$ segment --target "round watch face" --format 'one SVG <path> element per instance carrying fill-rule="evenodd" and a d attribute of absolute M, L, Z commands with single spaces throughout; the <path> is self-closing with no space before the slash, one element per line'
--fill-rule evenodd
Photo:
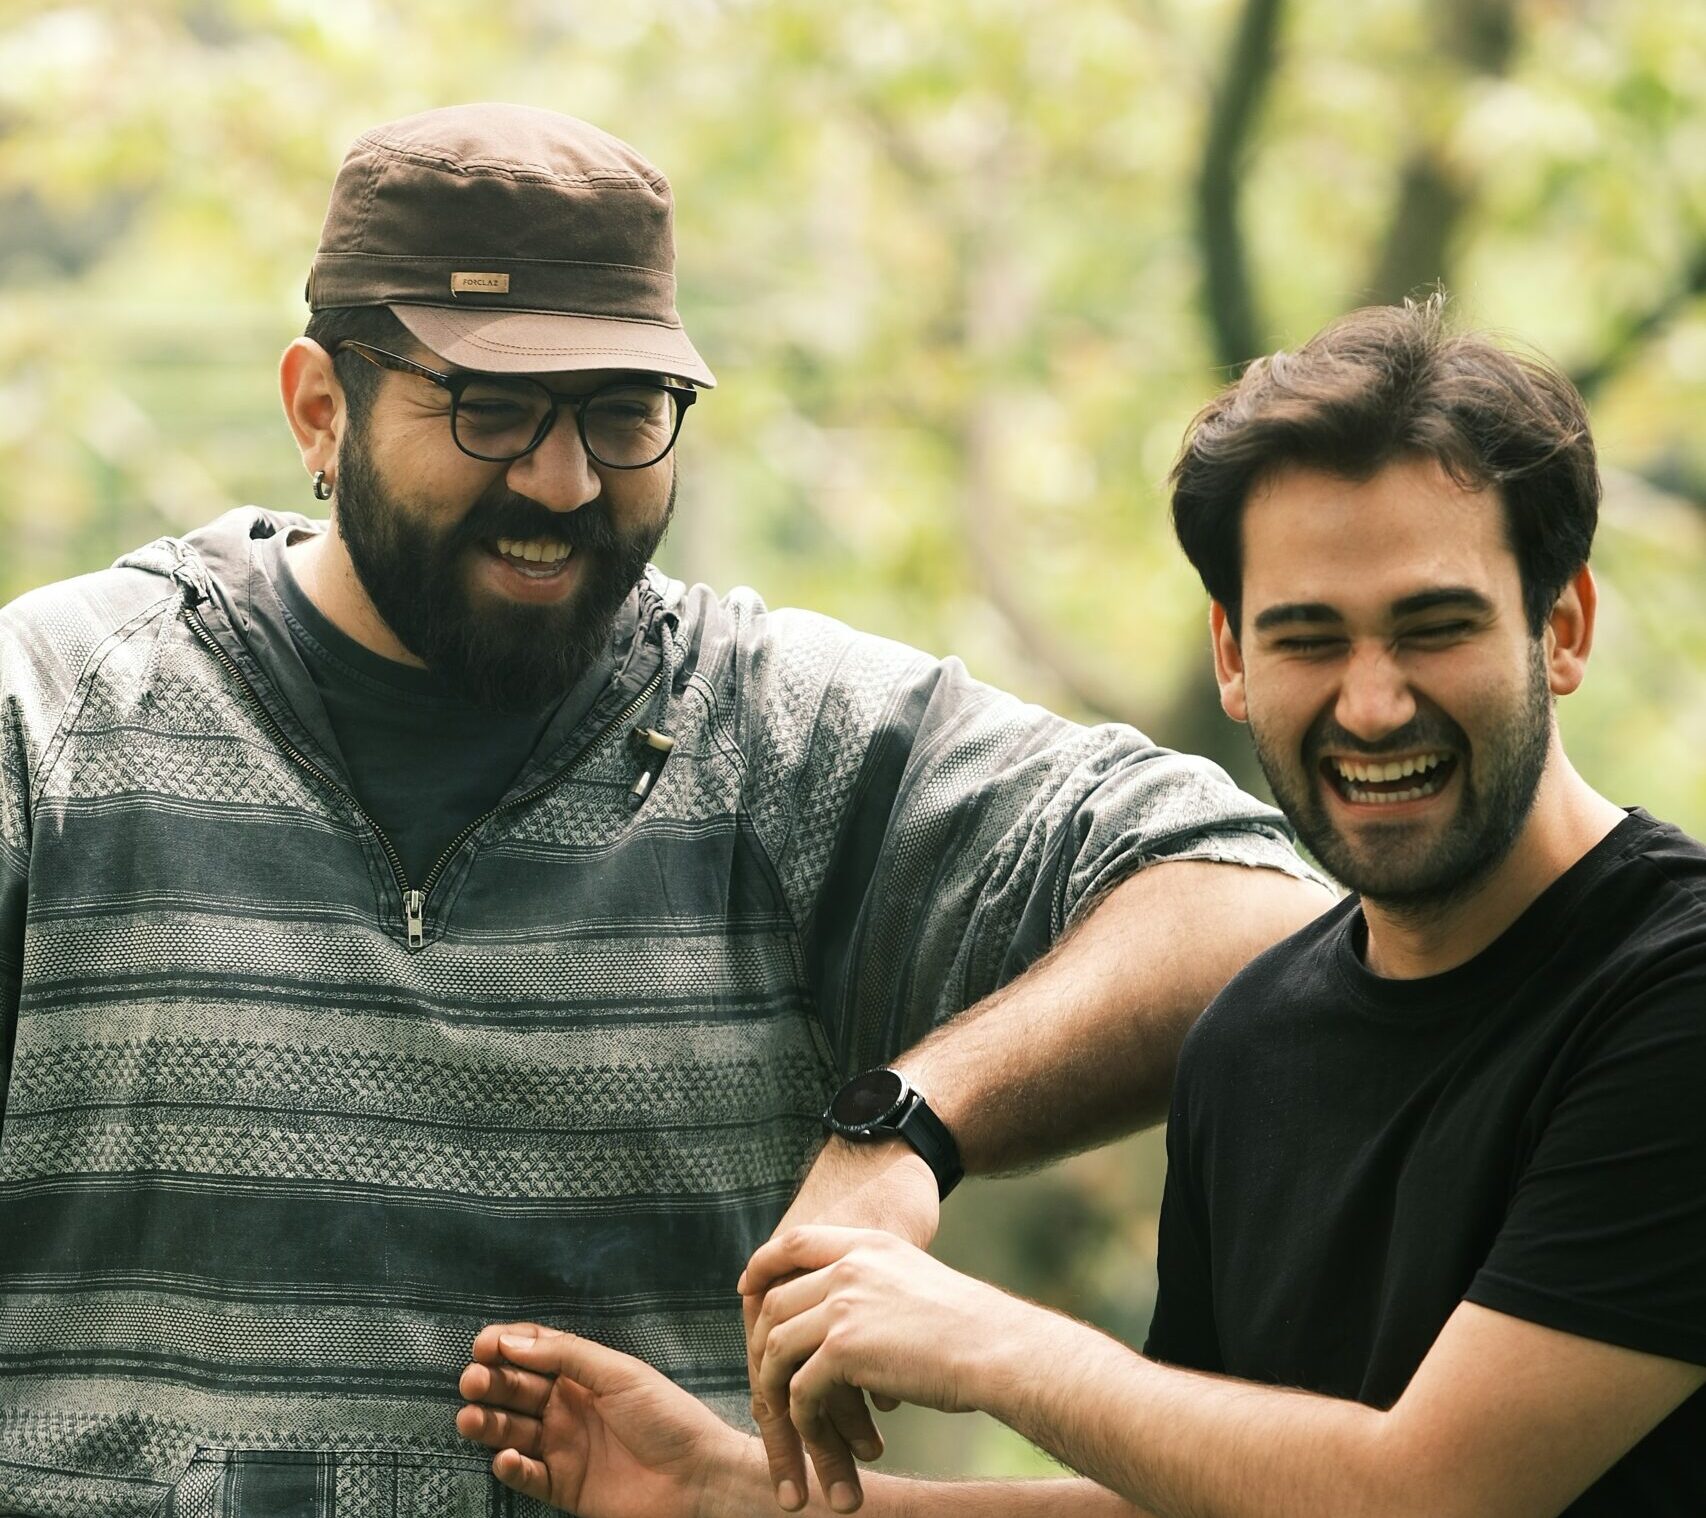
<path fill-rule="evenodd" d="M 832 1102 L 830 1115 L 834 1122 L 847 1128 L 861 1128 L 876 1122 L 893 1112 L 903 1099 L 906 1087 L 902 1078 L 893 1070 L 879 1069 L 858 1076 L 839 1091 Z"/>

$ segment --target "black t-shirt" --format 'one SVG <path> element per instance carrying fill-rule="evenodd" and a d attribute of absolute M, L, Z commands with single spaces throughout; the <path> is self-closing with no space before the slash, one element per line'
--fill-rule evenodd
<path fill-rule="evenodd" d="M 296 580 L 285 551 L 286 533 L 257 545 L 257 557 L 275 589 L 285 627 L 317 689 L 355 796 L 399 853 L 410 885 L 419 887 L 439 856 L 461 830 L 501 801 L 558 711 L 555 706 L 519 716 L 472 704 L 450 693 L 432 672 L 384 658 L 344 634 L 317 609 Z M 256 615 L 267 615 L 267 603 L 256 602 Z"/>
<path fill-rule="evenodd" d="M 1497 941 L 1463 967 L 1421 980 L 1380 979 L 1363 965 L 1364 917 L 1353 898 L 1260 957 L 1228 985 L 1185 1042 L 1168 1130 L 1169 1168 L 1161 1221 L 1158 1306 L 1146 1353 L 1174 1364 L 1386 1406 L 1397 1399 L 1460 1300 L 1577 1335 L 1706 1365 L 1706 848 L 1678 830 L 1635 811 L 1545 892 Z M 1571 1515 L 1706 1514 L 1706 1393 L 1696 1393 L 1566 1510 Z"/>

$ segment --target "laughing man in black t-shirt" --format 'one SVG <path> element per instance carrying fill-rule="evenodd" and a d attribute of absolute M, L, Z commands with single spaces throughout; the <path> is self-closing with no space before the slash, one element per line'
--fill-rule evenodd
<path fill-rule="evenodd" d="M 1249 727 L 1270 783 L 1307 847 L 1357 894 L 1253 963 L 1222 995 L 1186 1041 L 1170 1121 L 1158 1307 L 1146 1353 L 1173 1364 L 1391 1409 L 1380 1427 L 1389 1474 L 1416 1483 L 1409 1500 L 1434 1513 L 1706 1514 L 1706 986 L 1706 848 L 1673 827 L 1616 807 L 1588 787 L 1563 754 L 1551 706 L 1581 683 L 1594 629 L 1595 586 L 1586 566 L 1599 493 L 1585 417 L 1563 379 L 1474 338 L 1451 338 L 1428 307 L 1352 316 L 1301 350 L 1263 364 L 1199 419 L 1175 476 L 1175 522 L 1210 591 L 1222 704 Z"/>
<path fill-rule="evenodd" d="M 998 1416 L 1097 1482 L 943 1486 L 865 1478 L 866 1513 L 1159 1514 L 1526 1518 L 1706 1514 L 1706 849 L 1676 829 L 1599 797 L 1565 758 L 1552 707 L 1583 680 L 1597 612 L 1588 560 L 1600 488 L 1580 397 L 1547 365 L 1443 328 L 1438 302 L 1356 313 L 1302 347 L 1257 363 L 1195 421 L 1174 476 L 1176 526 L 1211 595 L 1214 650 L 1224 709 L 1248 725 L 1274 793 L 1316 857 L 1357 893 L 1233 979 L 1185 1042 L 1170 1121 L 1157 1314 L 1144 1358 L 1088 1329 L 951 1272 L 893 1237 L 851 1230 L 796 1228 L 755 1255 L 742 1290 L 764 1294 L 755 1387 L 791 1411 L 822 1484 L 847 1511 L 859 1479 L 847 1448 L 870 1437 L 824 1416 L 832 1386 Z M 736 1434 L 687 1419 L 685 1397 L 636 1363 L 566 1334 L 500 1341 L 488 1330 L 467 1430 L 501 1449 L 495 1468 L 509 1483 L 600 1518 L 644 1497 L 647 1513 L 760 1511 L 764 1467 Z M 799 1454 L 770 1441 L 768 1479 L 805 1490 Z"/>

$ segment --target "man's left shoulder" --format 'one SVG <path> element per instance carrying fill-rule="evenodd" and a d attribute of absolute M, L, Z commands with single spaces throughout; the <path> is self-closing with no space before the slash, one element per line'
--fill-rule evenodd
<path fill-rule="evenodd" d="M 1706 845 L 1680 828 L 1637 810 L 1618 828 L 1610 841 L 1617 845 L 1601 874 L 1577 905 L 1588 950 L 1632 966 L 1660 963 L 1706 965 Z"/>
<path fill-rule="evenodd" d="M 1633 819 L 1643 824 L 1630 857 L 1651 873 L 1653 890 L 1684 917 L 1697 920 L 1706 926 L 1706 844 L 1673 824 L 1636 812 Z"/>
<path fill-rule="evenodd" d="M 771 608 L 753 588 L 739 585 L 724 593 L 702 583 L 689 585 L 669 578 L 654 568 L 647 575 L 652 589 L 674 617 L 691 669 L 713 685 L 768 688 L 779 681 L 796 697 L 806 689 L 848 684 L 877 690 L 926 681 L 946 662 L 898 641 L 859 630 L 831 616 L 795 607 Z"/>

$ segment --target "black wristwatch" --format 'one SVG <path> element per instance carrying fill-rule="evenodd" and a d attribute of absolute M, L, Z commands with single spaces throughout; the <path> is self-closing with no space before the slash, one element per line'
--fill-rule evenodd
<path fill-rule="evenodd" d="M 839 1089 L 822 1118 L 826 1130 L 855 1142 L 869 1142 L 897 1136 L 906 1141 L 927 1163 L 936 1177 L 940 1197 L 944 1199 L 964 1175 L 957 1144 L 950 1132 L 929 1107 L 925 1099 L 899 1072 L 884 1067 L 862 1072 Z"/>

